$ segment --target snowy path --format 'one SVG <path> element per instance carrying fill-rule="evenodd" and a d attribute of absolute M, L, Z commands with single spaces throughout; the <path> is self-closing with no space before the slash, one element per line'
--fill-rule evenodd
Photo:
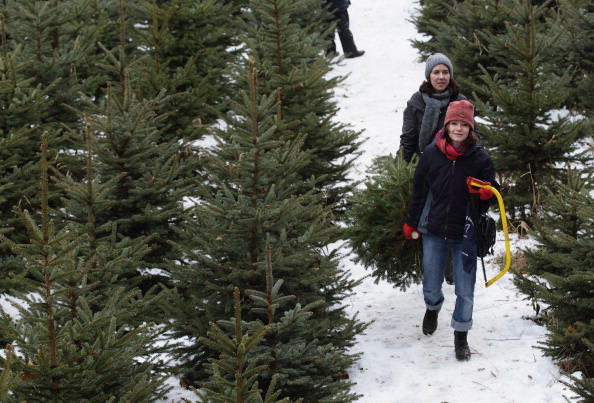
<path fill-rule="evenodd" d="M 474 318 L 474 327 L 468 335 L 473 358 L 469 362 L 457 363 L 453 351 L 453 330 L 449 326 L 455 299 L 453 286 L 444 285 L 446 299 L 436 333 L 429 337 L 423 335 L 420 326 L 425 309 L 420 284 L 402 292 L 385 282 L 376 283 L 368 277 L 350 300 L 352 312 L 359 312 L 359 318 L 364 321 L 375 320 L 365 335 L 360 335 L 354 351 L 363 353 L 359 364 L 350 371 L 350 379 L 357 383 L 353 392 L 364 395 L 359 401 L 364 403 L 433 402 L 463 403 L 468 402 L 539 403 L 564 401 L 563 396 L 573 396 L 572 392 L 557 380 L 561 377 L 557 367 L 534 346 L 544 339 L 545 329 L 524 318 L 535 313 L 514 287 L 508 274 L 488 288 L 484 287 L 481 272 L 477 277 Z M 417 62 L 417 52 L 411 46 L 409 40 L 417 35 L 413 25 L 408 20 L 418 3 L 405 0 L 353 0 L 350 8 L 351 26 L 358 48 L 367 51 L 363 57 L 346 60 L 335 70 L 338 75 L 350 75 L 336 93 L 340 111 L 336 119 L 351 124 L 354 130 L 365 130 L 364 136 L 370 138 L 363 147 L 365 151 L 353 175 L 360 179 L 375 156 L 396 153 L 402 122 L 402 113 L 407 101 L 423 80 L 424 65 Z M 354 278 L 366 277 L 370 272 L 346 259 L 342 262 L 346 271 L 350 270 Z M 493 276 L 500 267 L 489 261 L 487 271 Z M 505 249 L 501 240 L 497 244 L 499 255 Z M 519 248 L 521 243 L 513 236 L 513 248 Z"/>

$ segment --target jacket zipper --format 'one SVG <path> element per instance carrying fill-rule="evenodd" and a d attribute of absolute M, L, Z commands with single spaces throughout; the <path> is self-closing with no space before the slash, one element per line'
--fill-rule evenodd
<path fill-rule="evenodd" d="M 449 217 L 449 213 L 451 205 L 451 197 L 448 197 L 448 204 L 446 210 L 446 217 L 444 229 L 444 235 L 445 239 L 449 239 L 447 237 L 447 232 Z M 452 165 L 450 171 L 450 180 L 449 184 L 451 185 L 452 181 L 453 173 L 455 167 L 456 161 L 457 160 L 452 160 Z M 452 186 L 448 186 L 449 188 L 449 192 L 451 192 Z"/>

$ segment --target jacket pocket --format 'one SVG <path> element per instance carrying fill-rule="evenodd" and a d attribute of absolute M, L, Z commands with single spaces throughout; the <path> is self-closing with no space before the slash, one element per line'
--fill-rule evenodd
<path fill-rule="evenodd" d="M 430 209 L 431 211 L 432 198 L 432 194 L 430 190 L 429 189 L 422 212 L 419 222 L 418 229 L 422 234 L 426 234 L 428 232 L 427 230 L 429 215 Z"/>

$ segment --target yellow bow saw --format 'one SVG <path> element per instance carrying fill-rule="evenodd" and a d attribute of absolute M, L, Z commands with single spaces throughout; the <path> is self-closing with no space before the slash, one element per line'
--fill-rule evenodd
<path fill-rule="evenodd" d="M 511 256 L 507 222 L 503 200 L 501 195 L 498 190 L 489 183 L 469 176 L 466 181 L 468 186 L 469 193 L 479 193 L 479 190 L 472 188 L 474 187 L 490 189 L 497 198 L 499 207 L 505 242 L 506 258 L 506 263 L 503 269 L 496 275 L 484 284 L 487 288 L 504 275 L 510 267 L 511 263 Z"/>

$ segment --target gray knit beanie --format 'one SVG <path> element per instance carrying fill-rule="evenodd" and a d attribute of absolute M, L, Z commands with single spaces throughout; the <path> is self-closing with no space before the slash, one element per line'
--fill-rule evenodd
<path fill-rule="evenodd" d="M 437 53 L 432 55 L 427 59 L 425 69 L 425 74 L 426 80 L 429 80 L 430 74 L 433 69 L 436 65 L 443 64 L 447 66 L 449 70 L 451 78 L 454 75 L 453 66 L 449 58 L 444 55 L 440 53 Z"/>

